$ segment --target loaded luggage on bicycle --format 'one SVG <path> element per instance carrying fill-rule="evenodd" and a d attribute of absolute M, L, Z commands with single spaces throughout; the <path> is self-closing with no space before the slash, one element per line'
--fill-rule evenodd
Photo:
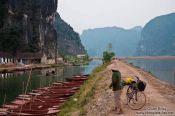
<path fill-rule="evenodd" d="M 146 86 L 146 82 L 143 81 L 138 78 L 140 77 L 136 77 L 136 80 L 133 80 L 135 79 L 128 77 L 130 78 L 126 78 L 128 79 L 122 81 L 122 85 L 124 86 L 128 85 L 127 92 L 126 91 L 127 102 L 128 106 L 132 109 L 136 110 L 140 109 L 144 107 L 146 103 L 146 97 L 144 93 L 142 92 L 145 90 Z"/>

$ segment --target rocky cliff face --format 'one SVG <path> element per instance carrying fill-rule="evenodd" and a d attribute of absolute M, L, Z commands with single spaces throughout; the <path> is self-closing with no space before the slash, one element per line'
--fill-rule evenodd
<path fill-rule="evenodd" d="M 19 40 L 17 50 L 14 52 L 39 52 L 44 53 L 49 57 L 53 58 L 54 56 L 56 45 L 57 36 L 56 31 L 54 27 L 54 24 L 57 6 L 57 0 L 1 0 L 0 6 L 4 6 L 0 8 L 0 12 L 4 14 L 0 14 L 1 21 L 3 22 L 0 26 L 2 30 L 7 28 L 8 29 L 3 31 L 3 32 L 7 32 L 7 30 L 11 30 L 8 32 L 15 32 L 19 29 L 21 31 L 17 31 L 17 35 L 20 32 L 20 35 L 15 38 Z M 3 39 L 7 36 L 3 36 L 1 39 L 1 43 L 4 43 Z M 16 28 L 9 29 L 8 28 L 8 27 L 12 27 L 12 26 Z M 1 50 L 5 47 L 1 48 L 0 49 Z"/>
<path fill-rule="evenodd" d="M 73 28 L 69 25 L 63 20 L 61 18 L 59 14 L 57 12 L 56 17 L 56 19 L 54 24 L 55 26 L 56 32 L 57 30 L 57 35 L 58 49 L 58 53 L 62 55 L 71 55 L 84 54 L 85 52 L 84 46 L 81 43 L 81 41 L 78 33 L 74 32 Z"/>
<path fill-rule="evenodd" d="M 142 56 L 152 56 L 169 55 L 175 55 L 175 13 L 171 13 L 171 14 L 160 16 L 153 19 L 146 24 L 142 31 L 141 35 L 141 39 L 139 43 L 139 45 L 137 49 L 137 55 Z"/>

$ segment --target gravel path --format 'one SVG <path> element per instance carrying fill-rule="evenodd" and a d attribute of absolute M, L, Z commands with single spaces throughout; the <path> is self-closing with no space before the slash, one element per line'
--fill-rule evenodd
<path fill-rule="evenodd" d="M 140 77 L 140 79 L 146 82 L 147 82 L 147 87 L 144 93 L 146 94 L 147 100 L 146 106 L 140 110 L 131 110 L 126 104 L 126 99 L 125 95 L 127 87 L 123 87 L 121 98 L 122 102 L 122 106 L 124 113 L 119 116 L 134 116 L 138 115 L 145 116 L 175 116 L 175 92 L 175 88 L 170 88 L 167 84 L 160 81 L 155 78 L 149 74 L 139 69 L 130 66 L 122 62 L 118 61 L 116 65 L 116 62 L 113 62 L 114 65 L 118 67 L 122 74 L 123 79 L 129 76 L 136 76 Z M 106 69 L 105 71 L 101 73 L 101 79 L 99 80 L 95 94 L 92 100 L 85 106 L 85 110 L 87 111 L 86 115 L 89 116 L 116 116 L 115 112 L 112 112 L 112 109 L 114 109 L 115 103 L 114 105 L 113 91 L 107 87 L 110 85 L 112 72 L 110 70 Z M 156 112 L 160 112 L 160 114 L 155 114 Z M 165 114 L 165 113 L 169 113 L 169 114 Z M 170 114 L 172 113 L 174 113 L 174 114 Z"/>

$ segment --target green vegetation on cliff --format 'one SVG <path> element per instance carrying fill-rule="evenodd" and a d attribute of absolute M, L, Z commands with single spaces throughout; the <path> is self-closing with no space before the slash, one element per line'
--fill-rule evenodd
<path fill-rule="evenodd" d="M 56 16 L 55 25 L 54 23 L 57 34 L 58 51 L 59 54 L 64 55 L 74 55 L 74 56 L 78 54 L 85 54 L 85 50 L 83 45 L 82 44 L 78 33 L 75 32 L 72 27 L 63 20 L 61 18 L 59 14 L 57 12 Z"/>
<path fill-rule="evenodd" d="M 3 52 L 8 52 L 14 55 L 16 54 L 16 53 L 20 48 L 20 44 L 19 44 L 21 40 L 19 39 L 22 33 L 22 31 L 19 27 L 11 25 L 6 25 L 8 26 L 4 26 L 4 28 L 0 29 L 0 39 L 1 37 L 0 42 L 0 50 L 5 51 Z"/>
<path fill-rule="evenodd" d="M 4 23 L 4 20 L 6 12 L 5 13 L 6 9 L 6 5 L 7 1 L 5 0 L 0 0 L 0 28 L 2 28 Z"/>
<path fill-rule="evenodd" d="M 12 53 L 19 52 L 41 52 L 47 56 L 54 59 L 55 53 L 56 34 L 53 24 L 54 15 L 55 15 L 57 7 L 57 0 L 1 0 L 0 3 L 0 22 L 1 38 L 0 45 L 4 45 L 0 49 L 1 52 L 8 52 Z M 19 33 L 19 30 L 23 30 L 21 31 Z"/>

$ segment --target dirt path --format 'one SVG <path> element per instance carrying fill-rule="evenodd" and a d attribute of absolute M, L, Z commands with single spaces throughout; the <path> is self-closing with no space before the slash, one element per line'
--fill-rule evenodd
<path fill-rule="evenodd" d="M 140 77 L 140 79 L 148 83 L 145 92 L 147 98 L 147 102 L 145 107 L 140 110 L 131 110 L 126 104 L 126 99 L 125 95 L 127 87 L 124 87 L 121 97 L 122 102 L 122 106 L 124 113 L 119 116 L 134 116 L 138 115 L 145 116 L 175 116 L 175 94 L 175 88 L 171 88 L 166 84 L 156 79 L 149 74 L 139 69 L 130 66 L 122 62 L 118 62 L 116 65 L 115 61 L 113 64 L 118 67 L 122 74 L 122 77 L 125 78 L 129 76 L 136 76 Z M 112 90 L 108 88 L 109 85 L 111 81 L 111 71 L 107 70 L 102 73 L 102 74 L 101 78 L 97 86 L 97 87 L 94 98 L 85 106 L 85 110 L 87 111 L 86 115 L 89 116 L 116 116 L 115 112 L 112 112 L 112 110 L 115 106 L 114 101 L 113 94 Z M 162 114 L 162 113 L 162 112 L 167 113 L 174 113 L 174 114 Z M 153 113 L 157 113 L 155 112 L 160 112 L 161 114 L 153 114 Z"/>

